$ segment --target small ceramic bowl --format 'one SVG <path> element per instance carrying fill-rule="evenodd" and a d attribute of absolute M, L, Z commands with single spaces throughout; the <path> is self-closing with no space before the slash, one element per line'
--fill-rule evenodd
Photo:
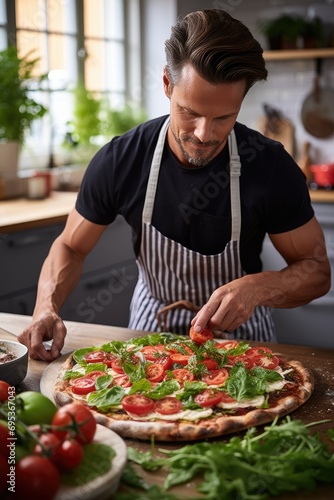
<path fill-rule="evenodd" d="M 0 351 L 6 350 L 14 355 L 14 359 L 8 361 L 0 362 L 0 380 L 6 381 L 8 383 L 12 386 L 16 386 L 23 381 L 27 373 L 28 365 L 28 350 L 26 346 L 18 342 L 14 341 L 2 340 L 0 338 Z"/>

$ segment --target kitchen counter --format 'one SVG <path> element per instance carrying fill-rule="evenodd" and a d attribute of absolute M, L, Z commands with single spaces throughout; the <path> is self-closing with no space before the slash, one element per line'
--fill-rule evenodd
<path fill-rule="evenodd" d="M 74 206 L 76 201 L 77 196 L 77 192 L 64 192 L 52 191 L 50 197 L 40 200 L 32 200 L 25 198 L 13 199 L 0 201 L 0 233 L 9 233 L 61 223 L 65 223 L 68 215 Z"/>
<path fill-rule="evenodd" d="M 291 414 L 293 418 L 300 419 L 305 423 L 324 420 L 330 420 L 330 422 L 319 425 L 316 429 L 324 437 L 326 429 L 333 428 L 334 414 L 333 394 L 334 362 L 334 350 L 281 344 L 267 344 L 272 348 L 291 358 L 298 359 L 307 367 L 313 371 L 315 379 L 315 389 L 310 399 Z M 132 337 L 141 335 L 145 332 L 130 330 L 125 328 L 65 321 L 68 331 L 63 351 L 63 355 L 77 348 L 93 344 L 99 345 L 112 339 L 121 340 L 127 340 Z M 0 313 L 0 338 L 12 340 L 29 324 L 31 318 L 28 316 Z M 40 387 L 39 382 L 47 363 L 41 361 L 29 360 L 28 374 L 23 382 L 19 387 L 17 391 L 28 390 L 39 391 Z M 329 486 L 319 486 L 314 492 L 296 492 L 280 495 L 276 500 L 327 500 L 333 496 L 333 485 Z M 184 499 L 198 497 L 194 483 L 189 483 L 184 486 L 180 486 L 171 490 L 180 499 Z M 162 485 L 166 474 L 161 470 L 150 473 L 144 473 L 142 469 L 138 469 L 140 473 L 148 484 L 157 484 Z M 149 451 L 151 446 L 150 442 L 126 439 L 126 444 L 142 451 Z M 163 449 L 174 449 L 185 444 L 171 443 L 163 443 Z M 120 486 L 120 492 L 128 491 L 128 487 Z M 249 343 L 257 346 L 256 342 Z M 221 439 L 227 440 L 230 436 Z"/>
<path fill-rule="evenodd" d="M 65 223 L 68 215 L 75 204 L 77 192 L 63 192 L 53 191 L 49 197 L 42 200 L 31 200 L 23 198 L 0 201 L 0 233 L 11 233 L 58 223 Z M 322 190 L 311 190 L 310 193 L 312 202 L 317 203 L 334 203 L 334 190 L 330 191 Z"/>

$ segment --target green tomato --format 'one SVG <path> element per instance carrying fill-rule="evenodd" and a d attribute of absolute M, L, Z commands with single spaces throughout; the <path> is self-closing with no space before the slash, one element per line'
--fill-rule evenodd
<path fill-rule="evenodd" d="M 28 391 L 17 394 L 17 418 L 27 425 L 40 424 L 51 424 L 52 419 L 57 410 L 56 405 L 48 398 L 39 392 Z"/>

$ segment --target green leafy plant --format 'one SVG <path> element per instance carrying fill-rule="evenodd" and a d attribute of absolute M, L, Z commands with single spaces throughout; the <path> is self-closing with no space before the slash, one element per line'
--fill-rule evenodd
<path fill-rule="evenodd" d="M 129 130 L 134 127 L 144 122 L 147 118 L 145 111 L 140 108 L 133 105 L 128 102 L 124 107 L 119 109 L 111 108 L 107 109 L 107 117 L 105 127 L 105 134 L 111 136 L 111 137 L 121 135 Z"/>
<path fill-rule="evenodd" d="M 87 146 L 93 144 L 93 138 L 101 135 L 101 121 L 100 116 L 102 104 L 100 99 L 96 98 L 93 93 L 87 90 L 84 84 L 80 82 L 73 91 L 74 97 L 74 102 L 73 119 L 69 124 L 71 129 L 70 133 L 67 137 L 69 144 L 74 146 L 78 145 Z"/>
<path fill-rule="evenodd" d="M 154 471 L 163 468 L 167 473 L 163 487 L 149 487 L 135 470 L 130 463 L 123 475 L 122 482 L 132 488 L 140 488 L 145 494 L 134 490 L 119 496 L 119 500 L 151 498 L 153 493 L 162 500 L 177 498 L 167 492 L 173 486 L 188 483 L 196 479 L 198 492 L 204 494 L 207 500 L 233 500 L 237 498 L 241 500 L 264 500 L 288 491 L 292 492 L 300 490 L 314 490 L 319 483 L 332 484 L 334 480 L 334 456 L 318 434 L 310 434 L 310 427 L 330 421 L 324 421 L 305 424 L 299 420 L 292 420 L 289 416 L 278 424 L 278 418 L 260 433 L 254 428 L 248 429 L 243 437 L 234 436 L 228 442 L 201 442 L 187 445 L 175 450 L 160 449 L 160 456 L 153 457 L 153 442 L 151 451 L 141 452 L 128 446 L 128 459 L 148 471 Z M 333 441 L 334 429 L 328 429 L 328 438 Z M 198 496 L 192 498 L 202 498 Z"/>
<path fill-rule="evenodd" d="M 47 110 L 43 105 L 35 101 L 31 96 L 31 83 L 39 83 L 46 77 L 44 76 L 38 78 L 33 76 L 33 71 L 39 59 L 32 59 L 30 53 L 23 57 L 19 57 L 16 47 L 10 45 L 8 48 L 0 52 L 0 139 L 4 139 L 8 141 L 18 141 L 21 145 L 24 141 L 25 133 L 30 130 L 33 121 L 43 117 Z"/>
<path fill-rule="evenodd" d="M 316 46 L 322 44 L 323 40 L 323 23 L 319 18 L 309 19 L 296 15 L 283 14 L 277 18 L 259 21 L 258 26 L 259 30 L 268 38 L 269 44 L 271 49 L 291 48 L 297 44 L 297 39 L 300 37 L 305 40 L 311 37 L 314 38 L 314 43 Z"/>

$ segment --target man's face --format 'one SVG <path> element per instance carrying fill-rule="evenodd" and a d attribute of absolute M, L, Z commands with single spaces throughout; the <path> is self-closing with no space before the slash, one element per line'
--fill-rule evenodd
<path fill-rule="evenodd" d="M 169 79 L 166 68 L 164 74 L 164 88 L 166 96 L 170 99 L 170 126 L 168 132 L 168 139 L 170 147 L 180 163 L 185 166 L 205 166 L 224 148 L 227 138 L 235 123 L 245 94 L 246 82 L 225 83 L 214 85 L 206 81 L 193 68 L 190 64 L 183 67 L 179 81 L 173 86 Z"/>

